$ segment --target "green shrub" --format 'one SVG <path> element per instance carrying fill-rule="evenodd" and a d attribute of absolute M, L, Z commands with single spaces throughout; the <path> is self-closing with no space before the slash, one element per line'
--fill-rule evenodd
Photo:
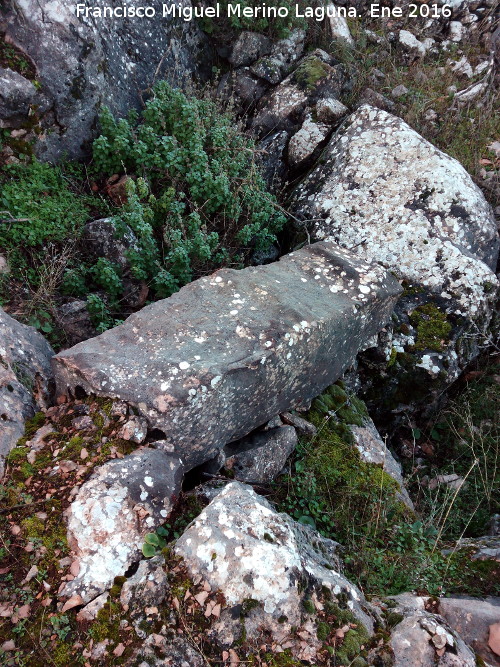
<path fill-rule="evenodd" d="M 254 147 L 251 141 L 238 131 L 233 118 L 221 112 L 211 100 L 190 97 L 164 82 L 157 85 L 141 116 L 130 114 L 128 118 L 116 120 L 106 108 L 101 115 L 102 134 L 94 142 L 93 151 L 95 167 L 101 174 L 128 173 L 136 176 L 127 183 L 127 201 L 114 219 L 117 237 L 122 237 L 131 229 L 138 242 L 127 251 L 132 276 L 138 280 L 146 281 L 157 298 L 168 296 L 190 281 L 223 265 L 243 266 L 253 249 L 262 249 L 270 245 L 285 222 L 254 163 Z M 119 291 L 119 275 L 106 266 L 106 291 L 115 297 Z M 93 276 L 101 275 L 100 269 L 93 268 Z"/>
<path fill-rule="evenodd" d="M 9 165 L 4 168 L 0 178 L 1 193 L 0 198 L 0 247 L 6 248 L 14 277 L 27 277 L 29 282 L 36 284 L 38 279 L 36 265 L 44 261 L 46 245 L 50 243 L 60 244 L 78 235 L 89 215 L 86 201 L 70 190 L 61 168 L 33 160 L 30 164 Z"/>

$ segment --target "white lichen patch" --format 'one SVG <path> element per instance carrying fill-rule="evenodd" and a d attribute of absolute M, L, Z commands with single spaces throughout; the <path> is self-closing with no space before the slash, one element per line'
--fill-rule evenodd
<path fill-rule="evenodd" d="M 204 510 L 176 543 L 175 552 L 182 557 L 192 577 L 201 575 L 214 590 L 221 590 L 229 606 L 241 604 L 250 598 L 261 603 L 257 622 L 264 627 L 275 627 L 277 617 L 286 616 L 289 624 L 300 625 L 302 615 L 302 593 L 298 583 L 307 579 L 312 587 L 325 586 L 333 592 L 346 594 L 360 620 L 367 622 L 359 604 L 362 594 L 340 574 L 338 559 L 335 555 L 335 543 L 321 538 L 285 515 L 276 513 L 266 500 L 258 495 L 249 487 L 234 481 L 225 487 Z"/>

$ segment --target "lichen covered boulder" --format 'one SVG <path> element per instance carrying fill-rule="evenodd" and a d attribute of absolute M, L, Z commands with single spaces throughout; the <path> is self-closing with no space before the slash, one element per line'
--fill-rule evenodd
<path fill-rule="evenodd" d="M 54 353 L 51 347 L 41 334 L 31 327 L 22 324 L 8 315 L 0 307 L 0 478 L 3 472 L 5 459 L 24 432 L 25 421 L 33 416 L 37 407 L 40 409 L 48 406 L 53 388 L 53 375 L 50 361 Z"/>
<path fill-rule="evenodd" d="M 49 160 L 65 157 L 78 158 L 86 153 L 97 128 L 97 117 L 103 104 L 107 104 L 117 114 L 125 115 L 130 108 L 139 108 L 144 92 L 157 80 L 166 79 L 179 84 L 202 72 L 209 65 L 210 55 L 204 38 L 196 23 L 170 17 L 162 18 L 162 3 L 155 0 L 149 5 L 157 14 L 152 17 L 93 17 L 93 10 L 103 12 L 105 6 L 88 7 L 82 4 L 84 11 L 78 14 L 73 6 L 58 0 L 7 0 L 0 9 L 0 19 L 5 41 L 15 46 L 23 59 L 36 71 L 37 90 L 29 80 L 10 75 L 1 79 L 7 86 L 2 92 L 0 100 L 0 127 L 37 127 L 32 138 L 37 139 L 35 149 L 39 156 Z M 191 6 L 190 0 L 184 0 L 181 5 Z M 12 109 L 13 103 L 18 101 L 20 107 Z"/>
<path fill-rule="evenodd" d="M 325 598 L 341 617 L 339 606 L 344 608 L 344 616 L 349 616 L 359 636 L 367 640 L 373 629 L 373 621 L 367 611 L 369 607 L 360 591 L 342 576 L 340 561 L 335 552 L 336 543 L 321 537 L 311 529 L 293 521 L 287 514 L 278 514 L 265 499 L 259 496 L 248 486 L 233 481 L 225 487 L 202 512 L 175 544 L 175 553 L 182 557 L 187 570 L 193 578 L 202 577 L 212 588 L 221 592 L 228 606 L 213 629 L 213 638 L 223 646 L 231 646 L 241 633 L 240 612 L 244 615 L 245 637 L 250 638 L 268 630 L 274 641 L 281 642 L 290 635 L 292 626 L 298 628 L 296 641 L 291 641 L 289 647 L 294 655 L 300 659 L 313 660 L 322 643 L 319 638 L 317 611 L 325 609 Z"/>
<path fill-rule="evenodd" d="M 73 556 L 79 566 L 77 576 L 66 584 L 60 594 L 64 599 L 79 595 L 83 603 L 87 603 L 110 588 L 115 577 L 124 575 L 130 566 L 140 558 L 145 535 L 153 531 L 166 520 L 180 491 L 183 471 L 181 462 L 177 458 L 159 450 L 143 449 L 122 459 L 111 460 L 96 470 L 88 481 L 83 484 L 66 512 L 68 531 L 68 540 Z"/>
<path fill-rule="evenodd" d="M 168 442 L 189 469 L 215 457 L 223 446 L 246 435 L 278 414 L 310 400 L 337 379 L 388 320 L 400 288 L 398 283 L 380 267 L 353 258 L 351 254 L 331 244 L 319 243 L 290 254 L 272 264 L 240 270 L 223 269 L 188 285 L 168 299 L 154 303 L 128 318 L 124 324 L 58 354 L 54 365 L 59 393 L 74 394 L 80 392 L 118 398 L 132 404 L 152 429 L 162 430 L 163 435 L 155 436 Z"/>
<path fill-rule="evenodd" d="M 292 209 L 299 218 L 310 221 L 313 238 L 335 241 L 366 260 L 379 262 L 394 273 L 403 283 L 406 292 L 396 308 L 396 322 L 384 334 L 378 349 L 385 363 L 379 398 L 385 401 L 389 393 L 396 392 L 401 374 L 409 368 L 408 395 L 393 398 L 390 410 L 412 402 L 411 389 L 437 380 L 436 387 L 440 390 L 455 379 L 468 362 L 478 354 L 481 337 L 487 335 L 498 285 L 494 271 L 498 256 L 499 241 L 492 209 L 477 186 L 459 163 L 430 144 L 399 118 L 368 105 L 362 105 L 349 119 L 345 131 L 334 136 L 325 150 L 321 162 L 294 191 Z M 384 377 L 393 376 L 395 385 L 387 390 Z M 429 390 L 423 392 L 421 399 L 428 402 Z"/>

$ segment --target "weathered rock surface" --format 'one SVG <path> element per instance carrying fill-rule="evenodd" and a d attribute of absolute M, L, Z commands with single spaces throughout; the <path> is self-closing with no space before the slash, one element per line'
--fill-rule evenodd
<path fill-rule="evenodd" d="M 224 450 L 227 457 L 225 466 L 234 471 L 236 477 L 239 481 L 248 482 L 271 482 L 283 468 L 286 461 L 297 445 L 297 435 L 293 426 L 282 426 L 280 427 L 257 433 L 241 440 L 237 443 L 227 445 Z"/>
<path fill-rule="evenodd" d="M 301 60 L 293 72 L 277 86 L 261 99 L 252 126 L 255 132 L 263 136 L 273 132 L 284 130 L 290 133 L 299 128 L 305 117 L 305 113 L 308 106 L 313 106 L 318 100 L 332 98 L 338 99 L 349 87 L 350 83 L 344 66 L 319 48 Z"/>
<path fill-rule="evenodd" d="M 332 138 L 325 155 L 326 161 L 312 172 L 295 193 L 295 209 L 306 218 L 314 218 L 313 231 L 316 238 L 330 239 L 347 247 L 357 246 L 355 252 L 367 259 L 381 262 L 407 280 L 423 285 L 443 298 L 457 301 L 461 314 L 473 315 L 492 299 L 485 289 L 485 283 L 498 284 L 493 272 L 497 260 L 499 243 L 492 210 L 479 189 L 460 164 L 431 145 L 400 119 L 365 104 L 353 114 L 344 134 Z"/>
<path fill-rule="evenodd" d="M 270 39 L 261 34 L 248 31 L 242 31 L 233 45 L 229 61 L 234 67 L 238 67 L 251 64 L 259 58 L 270 53 L 272 48 L 272 43 Z"/>
<path fill-rule="evenodd" d="M 132 614 L 136 614 L 143 611 L 145 607 L 157 606 L 162 604 L 166 596 L 168 588 L 168 582 L 167 575 L 164 568 L 165 563 L 165 559 L 161 554 L 148 560 L 144 560 L 140 562 L 136 573 L 127 579 L 127 581 L 123 584 L 120 595 L 120 602 L 125 612 L 131 610 Z"/>
<path fill-rule="evenodd" d="M 494 597 L 482 600 L 464 596 L 445 598 L 440 599 L 439 606 L 440 615 L 444 617 L 449 624 L 473 649 L 482 659 L 493 665 L 500 665 L 500 655 L 495 655 L 489 646 L 490 632 L 491 626 L 500 623 L 500 598 Z"/>
<path fill-rule="evenodd" d="M 30 105 L 35 97 L 36 93 L 34 84 L 18 73 L 8 68 L 0 68 L 0 128 L 16 128 L 22 125 L 27 117 L 30 110 Z"/>
<path fill-rule="evenodd" d="M 398 485 L 400 490 L 399 494 L 402 500 L 410 510 L 414 509 L 413 503 L 405 488 L 400 464 L 396 461 L 378 432 L 373 422 L 370 418 L 365 418 L 363 426 L 349 425 L 354 438 L 354 444 L 364 462 L 377 464 L 382 466 L 385 471 L 394 479 Z"/>
<path fill-rule="evenodd" d="M 209 65 L 210 58 L 205 50 L 205 41 L 195 22 L 162 17 L 162 3 L 156 0 L 149 4 L 158 14 L 152 18 L 93 18 L 77 17 L 73 7 L 58 0 L 9 0 L 1 5 L 0 18 L 2 32 L 6 31 L 5 40 L 17 46 L 36 67 L 36 77 L 41 87 L 32 101 L 28 94 L 29 82 L 23 83 L 24 98 L 35 104 L 42 130 L 36 150 L 43 159 L 52 160 L 66 153 L 69 158 L 81 157 L 95 133 L 97 115 L 101 106 L 106 103 L 116 113 L 124 116 L 130 108 L 140 106 L 140 91 L 144 92 L 156 81 L 166 78 L 179 84 L 188 79 L 193 72 L 200 73 L 203 67 Z M 20 86 L 13 80 L 3 95 L 12 96 Z M 2 116 L 2 122 L 8 126 L 11 122 L 7 109 L 6 116 Z M 103 8 L 106 3 L 96 2 L 93 6 Z M 190 0 L 183 0 L 183 5 L 190 5 Z"/>
<path fill-rule="evenodd" d="M 190 284 L 168 299 L 156 303 L 131 316 L 123 325 L 56 355 L 54 366 L 60 393 L 75 393 L 77 386 L 89 393 L 117 398 L 132 404 L 148 422 L 150 428 L 160 429 L 189 469 L 212 458 L 223 446 L 244 436 L 276 415 L 313 398 L 338 378 L 358 353 L 387 321 L 400 288 L 397 282 L 380 267 L 354 259 L 351 254 L 328 243 L 319 243 L 290 254 L 275 263 L 239 271 L 224 269 Z"/>
<path fill-rule="evenodd" d="M 425 599 L 409 594 L 402 594 L 393 598 L 398 605 L 391 612 L 404 616 L 403 620 L 394 627 L 390 640 L 390 645 L 394 653 L 394 667 L 432 667 L 436 665 L 443 667 L 475 667 L 476 663 L 475 655 L 459 635 L 452 630 L 441 616 L 425 611 Z"/>
<path fill-rule="evenodd" d="M 288 160 L 291 167 L 296 167 L 302 164 L 312 157 L 314 152 L 318 147 L 327 137 L 331 129 L 329 125 L 314 122 L 311 115 L 307 115 L 299 131 L 293 135 L 288 144 Z"/>
<path fill-rule="evenodd" d="M 382 395 L 391 409 L 420 400 L 428 403 L 433 384 L 437 393 L 454 380 L 469 361 L 480 352 L 478 342 L 488 329 L 498 284 L 494 271 L 498 255 L 498 238 L 493 212 L 483 195 L 460 164 L 431 145 L 401 120 L 379 109 L 364 104 L 349 119 L 345 132 L 334 136 L 323 154 L 322 163 L 315 168 L 295 191 L 292 208 L 297 216 L 312 221 L 312 237 L 334 241 L 369 261 L 379 261 L 410 287 L 396 307 L 397 322 L 384 333 L 380 343 L 380 358 L 383 363 Z M 394 376 L 394 386 L 386 390 L 384 381 Z M 408 380 L 400 381 L 405 372 Z"/>
<path fill-rule="evenodd" d="M 22 324 L 8 315 L 0 307 L 0 478 L 3 473 L 5 458 L 23 434 L 25 420 L 34 415 L 36 407 L 43 408 L 48 406 L 53 388 L 53 376 L 50 361 L 54 353 L 47 341 L 33 328 Z"/>
<path fill-rule="evenodd" d="M 182 464 L 179 459 L 161 451 L 150 449 L 143 449 L 122 459 L 111 460 L 96 470 L 88 481 L 83 484 L 67 511 L 68 542 L 79 565 L 78 575 L 64 587 L 60 594 L 64 599 L 78 594 L 86 604 L 108 589 L 116 576 L 122 576 L 132 564 L 140 558 L 145 534 L 153 531 L 166 520 L 180 491 L 182 478 Z"/>
<path fill-rule="evenodd" d="M 314 599 L 324 587 L 332 593 L 333 600 L 345 597 L 348 607 L 369 633 L 374 625 L 365 610 L 368 606 L 360 591 L 343 577 L 335 550 L 336 544 L 318 535 L 307 527 L 293 521 L 288 515 L 276 513 L 265 499 L 257 495 L 251 488 L 234 481 L 226 486 L 202 512 L 175 544 L 175 553 L 182 557 L 190 575 L 203 578 L 213 589 L 222 591 L 229 608 L 221 614 L 220 622 L 214 626 L 216 641 L 224 646 L 238 639 L 241 629 L 239 613 L 231 614 L 231 607 L 238 609 L 248 600 L 252 600 L 254 608 L 245 618 L 246 637 L 258 636 L 263 630 L 271 633 L 273 640 L 279 642 L 289 635 L 292 626 L 304 626 L 309 657 L 314 657 L 314 651 L 322 645 L 311 626 L 312 619 L 305 619 L 304 596 Z M 304 660 L 305 654 L 299 652 L 300 641 L 290 649 Z"/>

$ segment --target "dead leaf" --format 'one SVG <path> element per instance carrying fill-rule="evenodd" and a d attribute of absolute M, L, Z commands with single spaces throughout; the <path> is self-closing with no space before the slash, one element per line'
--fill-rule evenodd
<path fill-rule="evenodd" d="M 207 591 L 203 591 L 193 597 L 202 607 L 204 605 L 206 600 L 208 597 L 209 593 Z"/>
<path fill-rule="evenodd" d="M 80 564 L 78 560 L 76 560 L 71 563 L 70 570 L 71 575 L 75 576 L 74 577 L 78 576 L 80 569 Z"/>
<path fill-rule="evenodd" d="M 113 651 L 113 654 L 118 657 L 119 657 L 124 653 L 125 649 L 125 647 L 123 643 L 119 643 Z"/>
<path fill-rule="evenodd" d="M 62 613 L 75 607 L 80 606 L 84 604 L 84 601 L 80 595 L 76 594 L 75 594 L 67 600 L 63 606 L 62 611 Z"/>
<path fill-rule="evenodd" d="M 489 636 L 488 645 L 492 652 L 499 656 L 500 656 L 500 623 L 496 623 L 489 626 Z"/>
<path fill-rule="evenodd" d="M 237 665 L 241 662 L 240 661 L 237 654 L 236 653 L 233 649 L 229 649 L 230 666 L 231 665 Z"/>
<path fill-rule="evenodd" d="M 85 460 L 89 455 L 88 451 L 84 448 L 83 447 L 80 453 L 80 458 L 83 460 Z"/>
<path fill-rule="evenodd" d="M 23 582 L 23 583 L 27 583 L 33 579 L 36 575 L 38 572 L 38 567 L 35 565 L 33 565 L 28 572 Z"/>

